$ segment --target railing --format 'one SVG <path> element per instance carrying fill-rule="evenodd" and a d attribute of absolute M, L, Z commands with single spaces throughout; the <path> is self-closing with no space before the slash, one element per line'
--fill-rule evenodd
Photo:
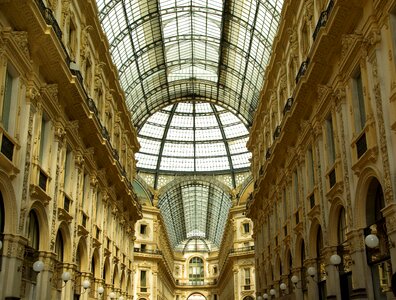
<path fill-rule="evenodd" d="M 140 253 L 153 254 L 157 254 L 162 255 L 162 251 L 157 249 L 143 249 L 134 247 L 134 252 Z"/>
<path fill-rule="evenodd" d="M 311 210 L 315 205 L 315 197 L 313 192 L 309 197 L 310 206 Z"/>
<path fill-rule="evenodd" d="M 335 168 L 334 168 L 329 172 L 328 176 L 329 180 L 329 185 L 331 189 L 335 184 L 336 182 L 336 175 Z"/>
<path fill-rule="evenodd" d="M 70 209 L 71 200 L 67 197 L 69 196 L 65 196 L 64 198 L 64 202 L 63 209 L 67 212 L 69 213 Z"/>
<path fill-rule="evenodd" d="M 283 111 L 283 115 L 284 115 L 289 111 L 290 111 L 294 100 L 291 96 L 290 98 L 288 98 L 284 107 Z"/>
<path fill-rule="evenodd" d="M 201 280 L 203 281 L 192 281 L 184 282 L 176 281 L 176 285 L 181 286 L 199 286 L 212 285 L 216 285 L 217 283 L 217 281 L 216 280 L 210 281 L 205 281 Z"/>
<path fill-rule="evenodd" d="M 1 153 L 5 155 L 6 158 L 12 162 L 13 161 L 14 149 L 15 146 L 13 142 L 3 133 L 1 143 Z"/>
<path fill-rule="evenodd" d="M 328 5 L 326 10 L 321 12 L 321 14 L 316 26 L 314 32 L 312 36 L 314 42 L 321 28 L 325 26 L 327 22 L 329 16 L 334 4 L 334 2 L 335 1 L 331 0 Z"/>
<path fill-rule="evenodd" d="M 365 131 L 359 138 L 356 142 L 357 158 L 359 159 L 367 150 L 367 144 Z"/>
<path fill-rule="evenodd" d="M 300 67 L 295 80 L 296 82 L 297 85 L 298 83 L 303 75 L 304 75 L 308 67 L 309 62 L 309 58 L 308 58 L 304 61 L 303 61 Z"/>
<path fill-rule="evenodd" d="M 278 126 L 276 126 L 273 136 L 273 138 L 274 140 L 278 138 L 280 134 L 281 130 L 281 128 L 279 124 Z"/>
<path fill-rule="evenodd" d="M 255 247 L 256 246 L 247 246 L 245 247 L 233 248 L 229 250 L 230 255 L 232 253 L 241 253 L 250 251 L 254 251 Z"/>
<path fill-rule="evenodd" d="M 39 172 L 39 181 L 38 183 L 40 188 L 44 191 L 46 191 L 47 187 L 48 176 L 41 170 Z"/>
<path fill-rule="evenodd" d="M 265 156 L 267 161 L 270 157 L 271 155 L 271 150 L 269 147 L 266 152 L 266 155 Z"/>
<path fill-rule="evenodd" d="M 45 20 L 47 24 L 52 26 L 54 30 L 56 35 L 61 42 L 62 39 L 62 30 L 61 30 L 59 25 L 56 20 L 51 9 L 47 8 L 42 0 L 37 0 L 37 2 L 39 9 Z"/>

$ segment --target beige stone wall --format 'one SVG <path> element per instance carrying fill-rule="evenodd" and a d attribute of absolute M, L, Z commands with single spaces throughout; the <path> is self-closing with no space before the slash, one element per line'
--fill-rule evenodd
<path fill-rule="evenodd" d="M 135 172 L 134 154 L 139 147 L 117 78 L 116 71 L 111 62 L 104 36 L 100 28 L 92 3 L 77 1 L 21 1 L 17 0 L 0 3 L 0 104 L 1 110 L 0 139 L 0 185 L 3 227 L 0 238 L 2 242 L 0 281 L 0 298 L 14 297 L 24 299 L 70 299 L 76 294 L 81 294 L 81 299 L 98 299 L 98 287 L 102 285 L 105 289 L 104 299 L 112 291 L 131 300 L 132 295 L 133 238 L 135 221 L 142 216 L 141 209 L 131 185 Z M 38 260 L 44 261 L 44 270 L 37 274 L 32 270 L 32 264 Z M 71 272 L 71 280 L 63 285 L 60 276 L 65 271 Z M 85 293 L 81 286 L 84 279 L 90 280 L 91 286 Z"/>
<path fill-rule="evenodd" d="M 248 216 L 254 220 L 258 292 L 263 294 L 274 288 L 277 297 L 288 295 L 301 300 L 303 292 L 308 299 L 319 299 L 322 290 L 322 297 L 341 299 L 341 295 L 358 299 L 391 298 L 390 278 L 395 269 L 394 241 L 395 163 L 395 42 L 396 38 L 395 15 L 396 1 L 286 1 L 279 33 L 275 40 L 273 54 L 265 76 L 268 79 L 262 92 L 261 100 L 248 144 L 253 154 L 253 174 L 255 185 L 252 199 L 248 202 Z M 380 236 L 380 247 L 369 251 L 363 240 L 370 232 Z M 343 260 L 342 265 L 336 267 L 330 263 L 330 257 L 337 252 Z M 312 278 L 306 274 L 309 267 L 314 267 L 316 272 Z M 299 279 L 295 288 L 291 282 L 292 274 Z M 281 282 L 288 286 L 283 293 L 280 289 Z M 351 281 L 342 288 L 340 282 Z M 381 230 L 373 230 L 373 224 Z M 376 210 L 374 204 L 377 200 L 378 206 Z"/>

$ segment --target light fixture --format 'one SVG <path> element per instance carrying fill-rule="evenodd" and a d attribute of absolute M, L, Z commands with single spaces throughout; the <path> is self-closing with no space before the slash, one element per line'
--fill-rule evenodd
<path fill-rule="evenodd" d="M 295 285 L 298 283 L 299 279 L 297 275 L 293 275 L 291 278 L 291 282 Z"/>
<path fill-rule="evenodd" d="M 102 295 L 104 293 L 104 289 L 101 285 L 100 288 L 99 286 L 97 290 L 99 295 Z"/>
<path fill-rule="evenodd" d="M 84 294 L 89 288 L 91 284 L 89 280 L 87 279 L 85 279 L 82 283 L 82 288 L 83 286 L 84 290 L 81 294 Z"/>
<path fill-rule="evenodd" d="M 257 300 L 263 300 L 263 298 L 260 294 L 257 298 Z"/>
<path fill-rule="evenodd" d="M 376 234 L 371 233 L 365 237 L 365 243 L 368 248 L 374 248 L 378 247 L 379 243 L 379 239 Z"/>
<path fill-rule="evenodd" d="M 44 267 L 44 263 L 41 261 L 39 260 L 33 263 L 33 270 L 38 273 L 42 271 L 43 271 Z"/>
<path fill-rule="evenodd" d="M 66 271 L 62 273 L 61 277 L 65 284 L 71 279 L 71 273 L 67 271 Z"/>
<path fill-rule="evenodd" d="M 281 283 L 280 285 L 280 289 L 283 291 L 285 291 L 287 289 L 287 285 L 285 283 Z"/>
<path fill-rule="evenodd" d="M 339 265 L 340 264 L 342 259 L 341 260 L 341 256 L 337 254 L 332 254 L 334 255 L 331 255 L 330 259 L 330 263 L 335 266 Z"/>
<path fill-rule="evenodd" d="M 275 289 L 270 289 L 270 295 L 274 296 L 276 293 Z"/>
<path fill-rule="evenodd" d="M 270 296 L 266 293 L 264 293 L 263 296 L 264 299 L 268 299 L 269 297 Z"/>
<path fill-rule="evenodd" d="M 110 292 L 109 295 L 110 299 L 112 299 L 116 298 L 116 294 L 114 292 Z"/>
<path fill-rule="evenodd" d="M 308 275 L 312 277 L 312 278 L 315 276 L 316 272 L 316 268 L 312 266 L 308 268 L 307 271 Z"/>

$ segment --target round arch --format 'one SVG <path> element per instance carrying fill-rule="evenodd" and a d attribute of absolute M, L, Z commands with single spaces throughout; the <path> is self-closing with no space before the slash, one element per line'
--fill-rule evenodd
<path fill-rule="evenodd" d="M 242 299 L 245 300 L 253 300 L 255 299 L 251 296 L 246 296 Z"/>
<path fill-rule="evenodd" d="M 9 176 L 0 170 L 0 200 L 3 204 L 4 214 L 4 224 L 3 233 L 9 233 L 14 234 L 18 233 L 18 220 L 19 220 L 18 216 L 17 207 L 18 207 L 14 190 L 11 182 L 8 177 Z"/>
<path fill-rule="evenodd" d="M 202 294 L 197 292 L 193 292 L 195 293 L 190 294 L 188 298 L 186 299 L 189 300 L 207 300 L 207 298 Z"/>
<path fill-rule="evenodd" d="M 104 263 L 103 272 L 102 277 L 105 283 L 107 284 L 111 284 L 111 279 L 110 266 L 110 262 L 109 257 L 107 257 Z"/>
<path fill-rule="evenodd" d="M 120 288 L 120 278 L 119 274 L 118 267 L 117 265 L 114 266 L 113 277 L 113 284 L 115 288 Z"/>
<path fill-rule="evenodd" d="M 40 238 L 39 241 L 39 250 L 43 250 L 46 251 L 50 250 L 49 247 L 50 244 L 46 238 L 47 237 L 49 236 L 49 232 L 48 219 L 47 213 L 44 207 L 41 202 L 37 201 L 36 201 L 31 205 L 30 211 L 34 211 L 36 215 L 38 221 L 39 233 Z M 29 218 L 26 218 L 26 223 L 25 227 L 27 231 L 28 229 L 28 224 Z"/>
<path fill-rule="evenodd" d="M 65 222 L 61 222 L 59 225 L 57 233 L 58 234 L 56 235 L 61 234 L 62 239 L 63 243 L 63 262 L 71 262 L 72 260 L 71 238 L 69 228 L 67 223 Z"/>
<path fill-rule="evenodd" d="M 295 256 L 294 254 L 295 259 L 294 259 L 296 268 L 297 267 L 303 267 L 303 261 L 305 260 L 306 254 L 305 247 L 305 243 L 303 237 L 300 235 L 299 235 L 296 240 L 295 247 Z"/>
<path fill-rule="evenodd" d="M 345 214 L 345 221 L 346 223 L 348 219 L 346 216 L 347 212 L 341 200 L 342 199 L 337 198 L 335 202 L 333 202 L 331 208 L 330 207 L 329 219 L 327 235 L 327 239 L 329 243 L 330 246 L 334 246 L 338 245 L 339 221 L 340 219 L 340 212 L 341 214 L 343 210 Z M 348 226 L 350 224 L 347 224 L 347 228 Z"/>
<path fill-rule="evenodd" d="M 316 218 L 312 220 L 312 221 L 309 233 L 309 238 L 308 251 L 309 257 L 314 258 L 318 257 L 317 256 L 317 238 L 318 230 L 322 230 L 320 223 Z M 322 235 L 323 235 L 323 231 L 322 231 Z"/>
<path fill-rule="evenodd" d="M 88 272 L 88 255 L 87 246 L 85 238 L 81 237 L 78 243 L 76 255 L 76 263 L 79 262 L 79 265 L 76 267 L 80 268 L 80 271 L 84 272 Z"/>
<path fill-rule="evenodd" d="M 366 227 L 367 220 L 366 219 L 366 213 L 367 199 L 370 183 L 375 179 L 382 185 L 379 174 L 378 170 L 371 167 L 364 169 L 360 175 L 359 180 L 356 187 L 355 200 L 354 206 L 355 218 L 352 219 L 355 220 L 355 224 L 353 224 L 354 228 L 357 229 Z"/>
<path fill-rule="evenodd" d="M 283 268 L 281 259 L 280 255 L 277 255 L 275 261 L 275 266 L 274 279 L 276 280 L 280 279 L 282 274 Z"/>
<path fill-rule="evenodd" d="M 94 278 L 99 278 L 100 276 L 100 267 L 99 263 L 100 261 L 99 250 L 97 249 L 95 249 L 92 255 L 91 262 L 91 271 Z"/>

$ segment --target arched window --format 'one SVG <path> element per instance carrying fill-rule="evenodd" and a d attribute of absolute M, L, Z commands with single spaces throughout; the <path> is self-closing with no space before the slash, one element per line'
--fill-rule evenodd
<path fill-rule="evenodd" d="M 61 231 L 59 230 L 56 237 L 55 248 L 56 257 L 58 261 L 59 262 L 63 262 L 64 256 L 64 243 Z"/>
<path fill-rule="evenodd" d="M 4 207 L 3 200 L 1 192 L 0 193 L 0 239 L 2 242 L 2 237 L 4 229 L 5 219 L 5 211 Z"/>
<path fill-rule="evenodd" d="M 194 257 L 190 259 L 189 266 L 189 281 L 193 284 L 203 284 L 204 280 L 204 268 L 203 261 L 201 258 L 197 257 Z"/>
<path fill-rule="evenodd" d="M 382 210 L 385 206 L 384 196 L 381 184 L 377 179 L 373 179 L 369 185 L 366 201 L 366 221 L 367 226 L 364 233 L 367 237 L 368 234 L 374 234 L 379 238 L 379 243 L 377 247 L 371 248 L 366 247 L 366 253 L 368 262 L 370 266 L 373 286 L 374 299 L 387 299 L 387 292 L 390 285 L 391 275 L 392 266 L 390 258 L 389 242 L 388 237 L 385 218 L 382 213 Z"/>
<path fill-rule="evenodd" d="M 323 236 L 322 231 L 320 225 L 318 229 L 317 228 L 316 245 L 317 266 L 318 278 L 318 282 L 319 300 L 323 300 L 327 298 L 326 283 L 326 275 L 325 264 L 323 254 Z"/>
<path fill-rule="evenodd" d="M 5 220 L 5 212 L 2 195 L 0 191 L 0 241 L 1 245 L 0 250 L 0 270 L 1 272 L 2 261 L 3 245 L 3 236 Z"/>
<path fill-rule="evenodd" d="M 338 245 L 340 245 L 344 243 L 346 239 L 346 230 L 345 213 L 345 209 L 342 207 L 340 210 L 339 215 L 337 232 L 338 234 Z"/>
<path fill-rule="evenodd" d="M 39 250 L 39 226 L 38 219 L 36 214 L 32 209 L 29 214 L 29 218 L 28 237 L 28 246 L 34 249 L 35 250 Z"/>

